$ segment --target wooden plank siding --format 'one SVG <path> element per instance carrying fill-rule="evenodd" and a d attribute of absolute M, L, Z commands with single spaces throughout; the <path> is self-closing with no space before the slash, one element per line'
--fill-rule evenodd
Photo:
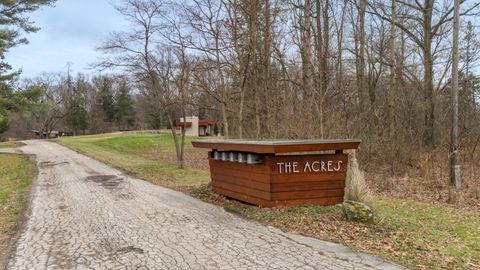
<path fill-rule="evenodd" d="M 273 193 L 277 192 L 298 191 L 320 190 L 327 189 L 341 189 L 345 187 L 345 180 L 330 180 L 332 181 L 312 182 L 298 182 L 282 183 L 272 184 L 270 188 L 271 192 Z"/>
<path fill-rule="evenodd" d="M 274 201 L 262 199 L 245 194 L 240 193 L 212 186 L 213 192 L 248 203 L 264 207 L 292 206 L 301 205 L 332 205 L 344 202 L 343 201 L 343 197 L 328 197 L 324 198 L 304 199 L 277 200 Z"/>
<path fill-rule="evenodd" d="M 277 156 L 270 155 L 264 156 L 262 164 L 247 164 L 217 160 L 210 157 L 209 160 L 213 191 L 222 195 L 253 204 L 265 207 L 286 206 L 308 204 L 329 205 L 343 202 L 348 155 L 337 153 L 338 154 L 319 155 Z M 300 170 L 295 173 L 282 173 L 277 162 L 297 162 Z M 322 162 L 335 161 L 335 166 L 330 166 L 330 171 L 321 171 L 319 165 Z M 306 162 L 317 162 L 316 171 L 303 170 Z"/>

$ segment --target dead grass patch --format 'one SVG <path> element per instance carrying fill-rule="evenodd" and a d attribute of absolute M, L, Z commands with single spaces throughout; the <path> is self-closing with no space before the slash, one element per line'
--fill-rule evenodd
<path fill-rule="evenodd" d="M 20 147 L 26 145 L 22 142 L 16 141 L 8 141 L 4 142 L 0 142 L 0 148 L 13 148 Z"/>

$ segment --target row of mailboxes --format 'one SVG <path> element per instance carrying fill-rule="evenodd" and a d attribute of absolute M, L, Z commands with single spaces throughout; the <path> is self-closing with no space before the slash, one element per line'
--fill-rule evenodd
<path fill-rule="evenodd" d="M 262 162 L 262 156 L 258 154 L 254 153 L 239 152 L 229 151 L 215 151 L 214 149 L 213 153 L 213 157 L 216 161 L 217 160 L 242 163 L 253 164 L 261 164 Z"/>

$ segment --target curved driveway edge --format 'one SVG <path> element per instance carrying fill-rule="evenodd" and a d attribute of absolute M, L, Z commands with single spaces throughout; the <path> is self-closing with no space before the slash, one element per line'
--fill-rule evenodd
<path fill-rule="evenodd" d="M 246 220 L 225 211 L 220 207 L 206 203 L 181 193 L 130 177 L 115 169 L 57 144 L 44 141 L 25 141 L 27 145 L 20 148 L 23 153 L 36 155 L 39 174 L 32 188 L 32 199 L 31 212 L 25 227 L 16 244 L 15 252 L 11 255 L 7 269 L 404 269 L 399 265 L 388 263 L 377 257 L 355 252 L 341 245 L 293 234 L 285 233 L 277 229 Z"/>

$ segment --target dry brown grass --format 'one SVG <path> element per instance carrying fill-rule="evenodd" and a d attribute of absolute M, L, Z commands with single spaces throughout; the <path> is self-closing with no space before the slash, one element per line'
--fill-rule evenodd
<path fill-rule="evenodd" d="M 345 194 L 347 199 L 364 203 L 370 206 L 374 205 L 373 204 L 373 197 L 370 190 L 367 185 L 364 172 L 360 170 L 355 150 L 350 150 L 352 151 L 348 151 L 349 157 L 349 161 L 347 173 L 346 182 Z"/>
<path fill-rule="evenodd" d="M 392 198 L 412 199 L 418 201 L 437 203 L 450 203 L 463 208 L 469 208 L 480 209 L 479 180 L 476 170 L 480 165 L 477 161 L 472 162 L 467 155 L 462 155 L 461 160 L 462 170 L 461 174 L 462 182 L 462 187 L 460 191 L 453 194 L 451 190 L 449 168 L 448 152 L 443 146 L 429 152 L 416 151 L 414 159 L 411 164 L 405 164 L 397 167 L 393 171 L 391 165 L 374 161 L 363 160 L 362 164 L 368 164 L 365 169 L 366 180 L 373 193 L 379 195 Z"/>

